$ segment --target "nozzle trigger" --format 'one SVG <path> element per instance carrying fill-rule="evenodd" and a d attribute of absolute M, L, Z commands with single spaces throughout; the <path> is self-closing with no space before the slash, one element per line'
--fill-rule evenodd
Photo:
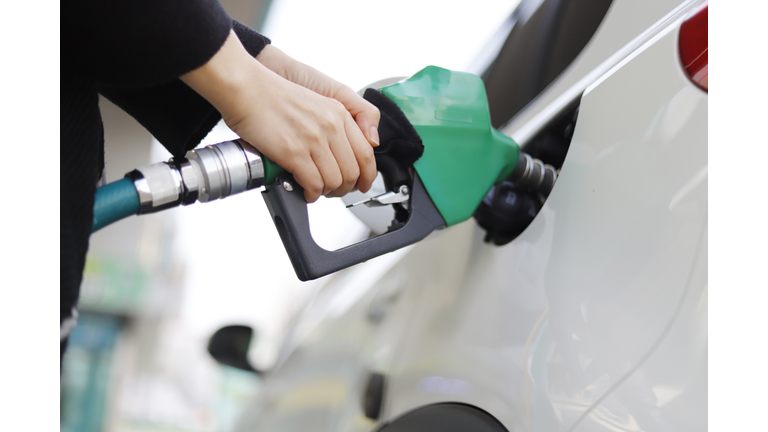
<path fill-rule="evenodd" d="M 410 197 L 410 191 L 407 185 L 401 185 L 397 192 L 390 191 L 380 195 L 355 203 L 346 206 L 347 209 L 359 205 L 364 204 L 369 207 L 379 207 L 399 203 L 407 207 L 407 203 Z"/>

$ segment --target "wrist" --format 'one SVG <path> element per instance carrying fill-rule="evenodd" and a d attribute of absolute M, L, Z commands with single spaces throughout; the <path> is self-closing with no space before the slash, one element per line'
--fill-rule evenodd
<path fill-rule="evenodd" d="M 249 98 L 254 97 L 254 92 L 258 93 L 258 85 L 270 74 L 268 70 L 252 57 L 248 53 L 240 42 L 235 33 L 231 31 L 229 36 L 216 54 L 204 65 L 180 77 L 182 81 L 202 96 L 218 110 L 228 124 L 233 113 L 242 112 L 242 108 Z"/>
<path fill-rule="evenodd" d="M 268 69 L 282 77 L 285 78 L 288 66 L 287 63 L 293 59 L 288 56 L 277 48 L 271 45 L 268 45 L 254 58 Z"/>
<path fill-rule="evenodd" d="M 331 78 L 308 65 L 296 60 L 277 48 L 271 45 L 266 47 L 255 58 L 268 69 L 285 79 L 315 92 L 324 96 L 333 98 L 340 84 Z"/>

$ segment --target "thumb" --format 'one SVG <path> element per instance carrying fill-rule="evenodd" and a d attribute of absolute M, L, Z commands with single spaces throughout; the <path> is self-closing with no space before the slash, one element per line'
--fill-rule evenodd
<path fill-rule="evenodd" d="M 356 122 L 359 127 L 368 141 L 373 147 L 377 147 L 380 145 L 380 141 L 378 131 L 378 127 L 380 115 L 379 111 L 375 106 L 371 105 L 375 111 L 363 111 L 354 116 Z"/>
<path fill-rule="evenodd" d="M 360 96 L 349 87 L 344 86 L 336 93 L 336 99 L 340 101 L 355 120 L 356 123 L 367 140 L 373 147 L 379 146 L 380 142 L 378 131 L 380 116 L 380 112 L 378 108 Z"/>

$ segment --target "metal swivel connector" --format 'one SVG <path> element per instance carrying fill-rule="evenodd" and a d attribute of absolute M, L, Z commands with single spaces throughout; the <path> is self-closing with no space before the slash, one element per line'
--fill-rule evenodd
<path fill-rule="evenodd" d="M 262 157 L 256 149 L 245 141 L 239 140 L 225 142 L 189 151 L 183 159 L 142 166 L 127 174 L 133 181 L 140 198 L 140 214 L 150 213 L 181 205 L 189 205 L 196 201 L 205 202 L 211 201 L 262 186 L 264 178 L 264 169 Z"/>

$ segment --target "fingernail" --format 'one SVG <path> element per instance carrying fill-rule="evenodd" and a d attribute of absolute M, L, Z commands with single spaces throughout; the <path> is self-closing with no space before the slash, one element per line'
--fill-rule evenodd
<path fill-rule="evenodd" d="M 377 128 L 372 126 L 369 131 L 370 137 L 370 139 L 377 148 L 380 145 L 379 140 L 379 136 Z"/>

